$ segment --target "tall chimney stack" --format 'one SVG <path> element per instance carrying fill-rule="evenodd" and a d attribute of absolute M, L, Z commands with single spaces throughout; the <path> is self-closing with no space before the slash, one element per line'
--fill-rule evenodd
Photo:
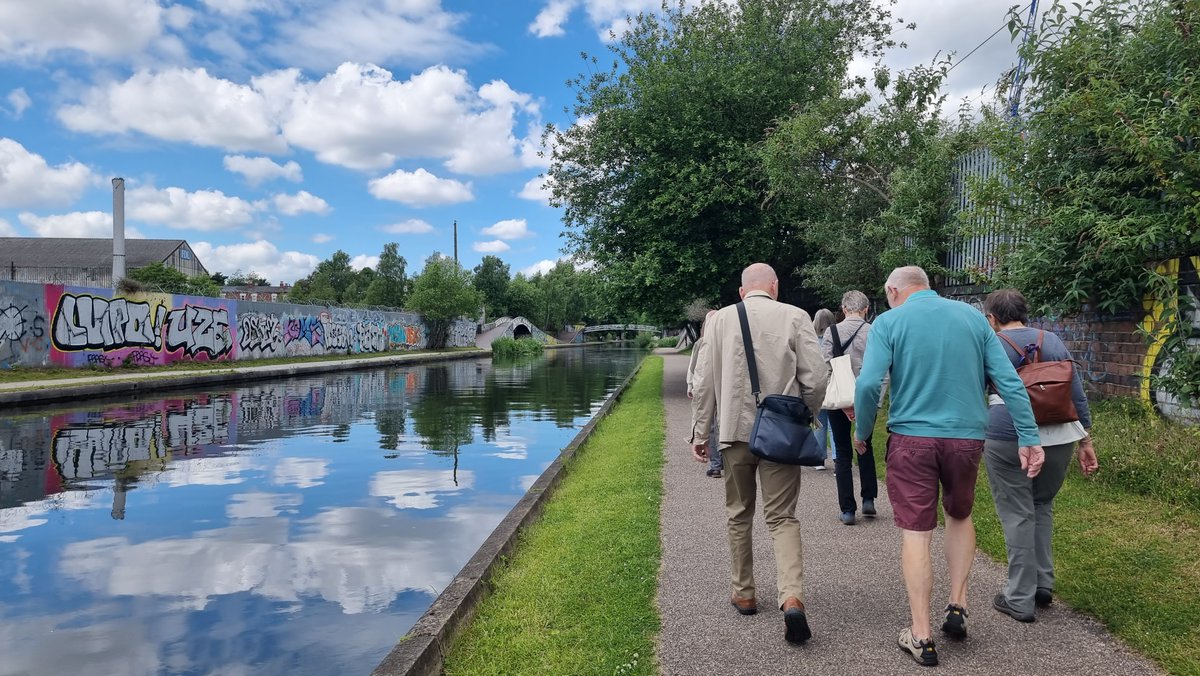
<path fill-rule="evenodd" d="M 124 202 L 124 178 L 113 178 L 112 182 L 113 188 L 113 257 L 112 282 L 115 289 L 126 274 L 126 262 L 124 229 L 125 225 Z"/>

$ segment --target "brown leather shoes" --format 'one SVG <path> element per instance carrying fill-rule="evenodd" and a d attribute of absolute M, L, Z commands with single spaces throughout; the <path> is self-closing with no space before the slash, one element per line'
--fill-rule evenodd
<path fill-rule="evenodd" d="M 735 595 L 731 597 L 730 603 L 737 611 L 739 613 L 743 615 L 754 615 L 757 611 L 757 604 L 754 598 L 743 599 Z"/>
<path fill-rule="evenodd" d="M 784 614 L 785 626 L 785 641 L 798 645 L 804 643 L 811 638 L 812 634 L 807 621 L 804 609 L 804 604 L 798 599 L 794 597 L 788 597 L 784 602 L 781 608 Z"/>

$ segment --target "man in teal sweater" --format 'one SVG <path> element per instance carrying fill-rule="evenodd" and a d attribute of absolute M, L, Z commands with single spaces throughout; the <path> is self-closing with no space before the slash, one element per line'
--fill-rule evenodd
<path fill-rule="evenodd" d="M 988 420 L 986 385 L 991 384 L 1009 406 L 1019 436 L 1021 465 L 1033 477 L 1040 471 L 1044 456 L 1028 395 L 996 336 L 981 313 L 965 303 L 942 298 L 930 289 L 927 274 L 916 265 L 894 269 L 884 287 L 891 310 L 879 316 L 873 325 L 855 390 L 856 449 L 863 453 L 874 425 L 884 377 L 890 374 L 891 390 L 886 461 L 888 492 L 896 524 L 902 531 L 902 570 L 909 599 L 912 624 L 900 632 L 898 644 L 920 664 L 933 667 L 938 661 L 928 612 L 932 588 L 931 541 L 937 522 L 937 503 L 940 487 L 945 515 L 945 551 L 950 577 L 950 596 L 942 631 L 952 638 L 966 638 L 967 583 L 975 549 L 975 532 L 971 516 L 975 486 Z"/>

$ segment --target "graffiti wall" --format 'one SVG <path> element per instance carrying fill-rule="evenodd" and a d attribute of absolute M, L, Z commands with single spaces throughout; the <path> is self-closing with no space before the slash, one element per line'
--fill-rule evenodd
<path fill-rule="evenodd" d="M 1170 260 L 1158 267 L 1158 272 L 1175 280 L 1174 296 L 1167 298 L 1155 298 L 1149 295 L 1144 301 L 1145 314 L 1140 328 L 1151 339 L 1140 365 L 1140 393 L 1143 400 L 1152 405 L 1164 415 L 1179 422 L 1200 424 L 1200 409 L 1186 405 L 1167 392 L 1153 386 L 1152 376 L 1164 374 L 1171 367 L 1171 359 L 1163 348 L 1173 328 L 1171 324 L 1180 307 L 1189 308 L 1182 318 L 1185 332 L 1190 331 L 1191 337 L 1187 340 L 1194 350 L 1200 348 L 1200 269 L 1200 255 Z M 1180 304 L 1181 298 L 1189 298 L 1190 302 Z"/>
<path fill-rule="evenodd" d="M 420 314 L 404 312 L 387 312 L 233 300 L 166 294 L 114 295 L 113 290 L 0 281 L 0 368 L 15 366 L 97 366 L 154 365 L 185 361 L 248 360 L 273 357 L 370 353 L 427 348 L 427 330 Z M 472 321 L 458 321 L 450 328 L 449 347 L 473 347 L 476 327 Z"/>

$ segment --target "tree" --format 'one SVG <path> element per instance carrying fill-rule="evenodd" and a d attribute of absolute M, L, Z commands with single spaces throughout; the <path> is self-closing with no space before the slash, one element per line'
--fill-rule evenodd
<path fill-rule="evenodd" d="M 215 272 L 210 275 L 210 279 L 219 286 L 224 286 L 227 282 L 227 276 L 220 272 Z"/>
<path fill-rule="evenodd" d="M 506 314 L 508 309 L 506 299 L 510 281 L 509 266 L 496 256 L 488 255 L 482 259 L 480 264 L 474 268 L 474 286 L 483 295 L 486 314 L 490 317 L 497 317 Z"/>
<path fill-rule="evenodd" d="M 845 93 L 813 104 L 781 120 L 763 147 L 763 159 L 771 189 L 771 200 L 785 201 L 796 215 L 811 255 L 802 268 L 806 283 L 827 302 L 835 302 L 850 288 L 878 291 L 891 268 L 917 263 L 933 275 L 942 272 L 941 256 L 950 240 L 954 160 L 966 143 L 967 135 L 944 121 L 939 110 L 945 98 L 940 91 L 950 61 L 944 61 L 893 74 L 879 65 L 870 86 L 862 78 L 846 81 Z M 876 91 L 882 100 L 874 104 Z"/>
<path fill-rule="evenodd" d="M 984 140 L 1005 168 L 1002 175 L 976 186 L 974 217 L 998 224 L 1013 245 L 996 257 L 997 269 L 981 271 L 1001 283 L 1018 287 L 1037 309 L 1070 312 L 1088 305 L 1106 311 L 1123 311 L 1139 305 L 1156 276 L 1150 262 L 1200 252 L 1200 115 L 1200 88 L 1196 87 L 1200 50 L 1200 4 L 1190 0 L 1092 0 L 1079 12 L 1060 0 L 1053 3 L 1021 52 L 1028 65 L 1023 81 L 1023 118 L 1014 121 L 1005 113 L 991 113 L 983 126 Z M 1015 12 L 1009 24 L 1016 38 L 1023 19 Z"/>
<path fill-rule="evenodd" d="M 180 271 L 166 266 L 159 261 L 133 270 L 127 274 L 127 279 L 137 282 L 145 291 L 216 297 L 220 297 L 220 288 L 210 277 L 203 275 L 197 275 L 190 278 Z"/>
<path fill-rule="evenodd" d="M 450 322 L 464 316 L 474 316 L 482 305 L 483 297 L 473 286 L 470 272 L 464 269 L 453 259 L 435 253 L 426 262 L 424 269 L 414 278 L 408 305 L 412 309 L 422 314 L 429 329 L 428 340 L 430 348 L 441 348 L 446 344 Z"/>
<path fill-rule="evenodd" d="M 537 322 L 545 306 L 545 301 L 542 289 L 519 272 L 511 281 L 508 286 L 506 304 L 508 310 L 511 315 L 525 317 Z"/>
<path fill-rule="evenodd" d="M 269 286 L 270 282 L 265 278 L 258 274 L 252 271 L 244 274 L 239 268 L 228 280 L 228 286 Z"/>
<path fill-rule="evenodd" d="M 380 255 L 380 261 L 375 270 L 375 277 L 366 287 L 366 302 L 371 305 L 384 306 L 398 308 L 403 307 L 406 299 L 408 283 L 406 275 L 406 259 L 398 254 L 398 245 L 393 242 L 384 245 L 383 249 Z"/>
<path fill-rule="evenodd" d="M 791 301 L 799 298 L 799 280 L 787 276 L 806 261 L 807 248 L 796 225 L 798 217 L 786 201 L 771 202 L 759 148 L 772 127 L 790 112 L 840 94 L 849 62 L 857 55 L 877 55 L 889 42 L 890 13 L 871 0 L 741 0 L 729 3 L 704 3 L 689 9 L 684 3 L 664 8 L 663 15 L 640 14 L 612 49 L 616 58 L 611 68 L 576 79 L 578 123 L 566 130 L 548 129 L 554 150 L 548 174 L 553 186 L 552 203 L 563 208 L 570 252 L 606 272 L 609 291 L 620 305 L 646 310 L 658 320 L 677 320 L 685 304 L 696 297 L 736 299 L 737 275 L 748 262 L 769 261 L 783 277 L 782 295 Z"/>
<path fill-rule="evenodd" d="M 288 295 L 289 302 L 304 303 L 321 303 L 342 304 L 347 297 L 359 300 L 346 293 L 359 276 L 350 266 L 350 255 L 339 249 L 330 258 L 319 263 L 314 271 L 303 279 L 297 281 Z"/>

